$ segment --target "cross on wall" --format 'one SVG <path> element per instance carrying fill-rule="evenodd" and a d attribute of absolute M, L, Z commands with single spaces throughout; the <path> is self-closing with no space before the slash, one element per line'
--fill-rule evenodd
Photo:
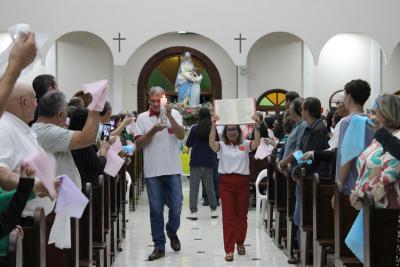
<path fill-rule="evenodd" d="M 118 42 L 118 52 L 121 52 L 121 41 L 127 40 L 125 39 L 127 38 L 122 38 L 120 33 L 118 33 L 118 37 L 114 38 L 113 39 L 113 40 L 117 40 Z"/>
<path fill-rule="evenodd" d="M 239 53 L 243 52 L 242 51 L 242 41 L 247 40 L 247 38 L 243 38 L 241 33 L 240 33 L 238 38 L 234 38 L 235 41 L 239 41 Z"/>

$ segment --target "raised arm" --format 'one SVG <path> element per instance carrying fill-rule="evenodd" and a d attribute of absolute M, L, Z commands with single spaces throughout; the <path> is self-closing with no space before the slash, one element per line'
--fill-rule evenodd
<path fill-rule="evenodd" d="M 13 88 L 22 70 L 26 67 L 33 61 L 36 56 L 37 49 L 35 43 L 34 34 L 30 32 L 30 34 L 22 36 L 15 44 L 12 49 L 10 53 L 8 65 L 5 72 L 0 79 L 0 116 L 2 115 L 5 109 L 8 100 L 11 94 Z"/>
<path fill-rule="evenodd" d="M 259 117 L 256 113 L 255 115 L 253 115 L 252 119 L 255 120 L 256 124 L 256 126 L 254 130 L 254 139 L 251 143 L 251 150 L 256 150 L 260 143 L 260 139 L 261 137 L 260 132 Z"/>
<path fill-rule="evenodd" d="M 215 152 L 218 152 L 220 148 L 220 146 L 218 142 L 216 140 L 217 133 L 216 126 L 216 121 L 218 120 L 218 116 L 214 114 L 212 116 L 212 124 L 209 137 L 209 145 L 211 149 Z"/>
<path fill-rule="evenodd" d="M 129 117 L 127 115 L 117 128 L 113 131 L 112 131 L 110 135 L 113 136 L 120 136 L 122 132 L 125 128 L 128 125 L 132 123 L 134 118 L 133 117 Z"/>
<path fill-rule="evenodd" d="M 69 147 L 70 150 L 74 150 L 82 148 L 87 147 L 95 143 L 96 140 L 97 130 L 99 126 L 99 112 L 95 111 L 89 111 L 88 117 L 82 131 L 75 131 L 72 136 Z"/>

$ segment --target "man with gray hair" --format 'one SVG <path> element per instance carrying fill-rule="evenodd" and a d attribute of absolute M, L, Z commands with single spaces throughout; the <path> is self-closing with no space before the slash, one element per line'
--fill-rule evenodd
<path fill-rule="evenodd" d="M 136 148 L 144 150 L 144 173 L 148 198 L 150 206 L 150 213 L 151 229 L 153 240 L 155 247 L 154 251 L 149 255 L 148 260 L 152 261 L 165 256 L 165 246 L 166 240 L 164 230 L 164 206 L 167 205 L 169 209 L 169 218 L 166 227 L 166 233 L 170 240 L 171 249 L 178 252 L 181 248 L 177 234 L 180 224 L 180 218 L 182 205 L 181 162 L 179 154 L 179 140 L 183 140 L 185 133 L 182 124 L 182 117 L 178 111 L 173 109 L 168 103 L 166 107 L 167 122 L 167 126 L 160 124 L 161 99 L 165 93 L 161 87 L 152 87 L 149 92 L 149 101 L 150 109 L 138 115 L 135 132 Z"/>
<path fill-rule="evenodd" d="M 292 100 L 288 111 L 290 117 L 295 123 L 292 130 L 288 136 L 285 147 L 283 158 L 280 163 L 280 167 L 284 167 L 294 159 L 291 154 L 297 150 L 300 146 L 301 139 L 305 130 L 308 125 L 303 119 L 301 114 L 302 108 L 302 99 L 298 98 Z"/>
<path fill-rule="evenodd" d="M 95 111 L 90 111 L 84 127 L 81 131 L 74 131 L 66 129 L 65 127 L 67 116 L 67 103 L 65 95 L 61 92 L 57 91 L 49 91 L 40 99 L 38 117 L 37 123 L 32 125 L 32 129 L 36 132 L 39 143 L 44 150 L 53 154 L 57 161 L 57 175 L 68 175 L 77 186 L 81 189 L 81 178 L 73 159 L 70 150 L 73 150 L 87 147 L 95 143 L 96 135 L 99 122 L 99 112 Z"/>

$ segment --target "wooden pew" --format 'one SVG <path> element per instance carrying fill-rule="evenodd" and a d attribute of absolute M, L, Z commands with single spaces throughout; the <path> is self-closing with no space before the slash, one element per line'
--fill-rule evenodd
<path fill-rule="evenodd" d="M 105 241 L 105 224 L 104 219 L 105 215 L 104 200 L 105 196 L 104 189 L 104 176 L 100 174 L 97 185 L 92 185 L 92 241 L 93 239 L 92 250 L 93 260 L 96 267 L 104 267 L 105 265 L 106 242 Z"/>
<path fill-rule="evenodd" d="M 122 223 L 122 236 L 121 234 L 122 240 L 124 240 L 126 236 L 127 226 L 127 218 L 129 210 L 126 209 L 129 202 L 129 199 L 126 198 L 127 192 L 127 187 L 126 172 L 126 168 L 127 164 L 124 164 L 124 168 L 123 166 L 124 171 L 123 175 L 122 180 L 120 183 L 121 197 L 121 203 Z"/>
<path fill-rule="evenodd" d="M 79 267 L 79 219 L 74 218 L 70 218 L 71 230 L 71 249 L 59 249 L 53 244 L 47 244 L 46 253 L 46 265 L 50 267 L 50 266 L 61 267 Z M 54 222 L 55 218 L 55 212 L 49 214 L 46 218 L 46 222 L 47 226 L 46 231 L 46 240 L 48 240 L 51 228 Z"/>
<path fill-rule="evenodd" d="M 355 267 L 363 266 L 350 250 L 347 247 L 345 243 L 345 239 L 358 213 L 350 204 L 349 197 L 342 194 L 338 189 L 336 184 L 334 193 L 335 197 L 334 224 L 335 244 L 335 266 L 340 267 L 344 266 Z"/>
<path fill-rule="evenodd" d="M 111 229 L 111 262 L 113 262 L 118 254 L 118 229 L 119 217 L 117 205 L 118 200 L 117 199 L 117 188 L 119 181 L 119 177 L 118 175 L 115 177 L 110 177 L 110 201 Z"/>
<path fill-rule="evenodd" d="M 267 220 L 266 223 L 266 229 L 267 235 L 268 233 L 270 237 L 274 237 L 274 221 L 273 212 L 275 204 L 275 188 L 274 181 L 275 161 L 275 157 L 276 156 L 272 155 L 267 157 L 267 167 L 268 171 L 267 176 L 266 182 L 267 180 L 267 186 L 266 191 L 267 189 L 266 211 Z"/>
<path fill-rule="evenodd" d="M 92 233 L 93 227 L 93 216 L 92 212 L 93 212 L 92 208 L 94 200 L 92 196 L 92 188 L 90 183 L 86 183 L 86 184 L 82 190 L 85 196 L 89 199 L 89 203 L 87 205 L 79 222 L 80 233 L 79 238 L 79 248 L 80 246 L 79 257 L 80 257 L 79 264 L 82 267 L 91 267 L 93 263 L 93 237 Z"/>
<path fill-rule="evenodd" d="M 281 249 L 284 247 L 282 243 L 283 239 L 286 237 L 287 222 L 286 224 L 287 208 L 287 178 L 281 171 L 278 167 L 276 167 L 274 172 L 273 177 L 275 188 L 274 190 L 275 194 L 274 219 L 275 217 L 274 230 L 274 240 L 276 245 Z M 278 161 L 275 165 L 277 166 Z"/>
<path fill-rule="evenodd" d="M 313 226 L 313 181 L 312 177 L 306 175 L 305 169 L 301 168 L 300 182 L 301 192 L 300 218 L 300 262 L 299 266 L 303 266 L 312 265 L 313 258 L 312 254 Z"/>
<path fill-rule="evenodd" d="M 22 267 L 23 259 L 22 233 L 17 229 L 14 229 L 9 235 L 9 239 L 8 252 L 7 256 L 1 256 L 0 259 L 0 266 L 9 267 Z"/>
<path fill-rule="evenodd" d="M 104 255 L 104 263 L 106 267 L 110 267 L 111 265 L 111 225 L 112 227 L 111 220 L 111 206 L 110 185 L 110 181 L 112 178 L 108 175 L 104 175 L 104 233 L 104 241 L 106 245 Z"/>
<path fill-rule="evenodd" d="M 366 193 L 363 200 L 364 216 L 363 220 L 364 224 L 364 267 L 395 266 L 395 259 L 397 231 L 399 220 L 400 209 L 383 209 L 375 208 L 375 202 L 372 193 Z"/>
<path fill-rule="evenodd" d="M 125 219 L 125 188 L 126 178 L 125 180 L 126 172 L 126 164 L 124 164 L 121 168 L 118 175 L 119 177 L 118 181 L 116 194 L 117 194 L 116 198 L 117 202 L 116 204 L 117 206 L 118 220 L 117 225 L 117 248 L 119 252 L 122 251 L 122 247 L 125 231 L 126 224 Z"/>
<path fill-rule="evenodd" d="M 295 191 L 296 183 L 292 180 L 290 172 L 287 170 L 291 170 L 291 164 L 289 164 L 285 170 L 281 170 L 286 180 L 286 210 L 287 210 L 286 217 L 286 237 L 283 238 L 284 244 L 284 251 L 287 256 L 289 260 L 293 260 L 296 258 L 298 258 L 295 252 L 295 244 L 296 228 L 294 224 L 294 220 L 295 198 Z"/>
<path fill-rule="evenodd" d="M 334 191 L 334 179 L 328 178 L 326 179 L 320 178 L 318 174 L 314 174 L 313 189 L 313 259 L 314 267 L 324 267 L 327 263 L 327 253 L 334 253 L 334 228 L 333 224 L 334 220 L 334 212 L 331 206 L 331 201 Z"/>
<path fill-rule="evenodd" d="M 23 244 L 23 267 L 46 267 L 46 247 L 47 243 L 46 232 L 46 219 L 43 207 L 37 207 L 34 212 L 33 220 L 32 224 L 27 225 L 23 225 L 24 237 Z"/>

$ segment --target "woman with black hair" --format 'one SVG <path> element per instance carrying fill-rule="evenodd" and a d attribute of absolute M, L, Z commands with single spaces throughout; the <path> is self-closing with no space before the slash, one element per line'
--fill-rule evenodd
<path fill-rule="evenodd" d="M 217 140 L 216 122 L 219 118 L 215 114 L 212 119 L 212 126 L 209 137 L 209 144 L 212 150 L 218 153 L 219 159 L 218 171 L 221 175 L 220 186 L 220 192 L 222 207 L 224 246 L 226 254 L 225 261 L 233 261 L 233 256 L 235 245 L 239 255 L 245 255 L 246 251 L 244 246 L 247 230 L 247 220 L 249 197 L 250 180 L 249 157 L 250 152 L 256 150 L 260 142 L 260 132 L 259 117 L 255 114 L 252 119 L 256 122 L 255 127 L 255 136 L 254 140 L 243 140 L 243 134 L 239 125 L 225 125 L 222 135 L 222 141 Z"/>
<path fill-rule="evenodd" d="M 205 108 L 201 108 L 199 111 L 199 118 L 198 123 L 191 128 L 186 144 L 187 147 L 192 148 L 190 160 L 190 206 L 191 214 L 187 217 L 188 219 L 197 220 L 197 203 L 200 181 L 203 181 L 211 210 L 211 218 L 217 218 L 218 216 L 216 212 L 217 206 L 216 193 L 214 187 L 213 177 L 214 171 L 217 167 L 217 154 L 209 147 L 209 136 L 211 128 L 211 117 L 209 109 Z"/>
<path fill-rule="evenodd" d="M 100 143 L 100 148 L 98 149 L 94 144 L 90 146 L 83 148 L 75 150 L 71 150 L 72 155 L 76 166 L 77 167 L 81 177 L 81 182 L 83 186 L 88 182 L 96 186 L 98 182 L 98 178 L 103 172 L 107 161 L 106 156 L 109 149 L 110 145 L 108 141 L 102 140 Z M 69 130 L 81 131 L 85 125 L 88 115 L 88 110 L 85 108 L 77 108 L 72 114 L 70 119 Z M 96 154 L 99 150 L 99 155 Z"/>

